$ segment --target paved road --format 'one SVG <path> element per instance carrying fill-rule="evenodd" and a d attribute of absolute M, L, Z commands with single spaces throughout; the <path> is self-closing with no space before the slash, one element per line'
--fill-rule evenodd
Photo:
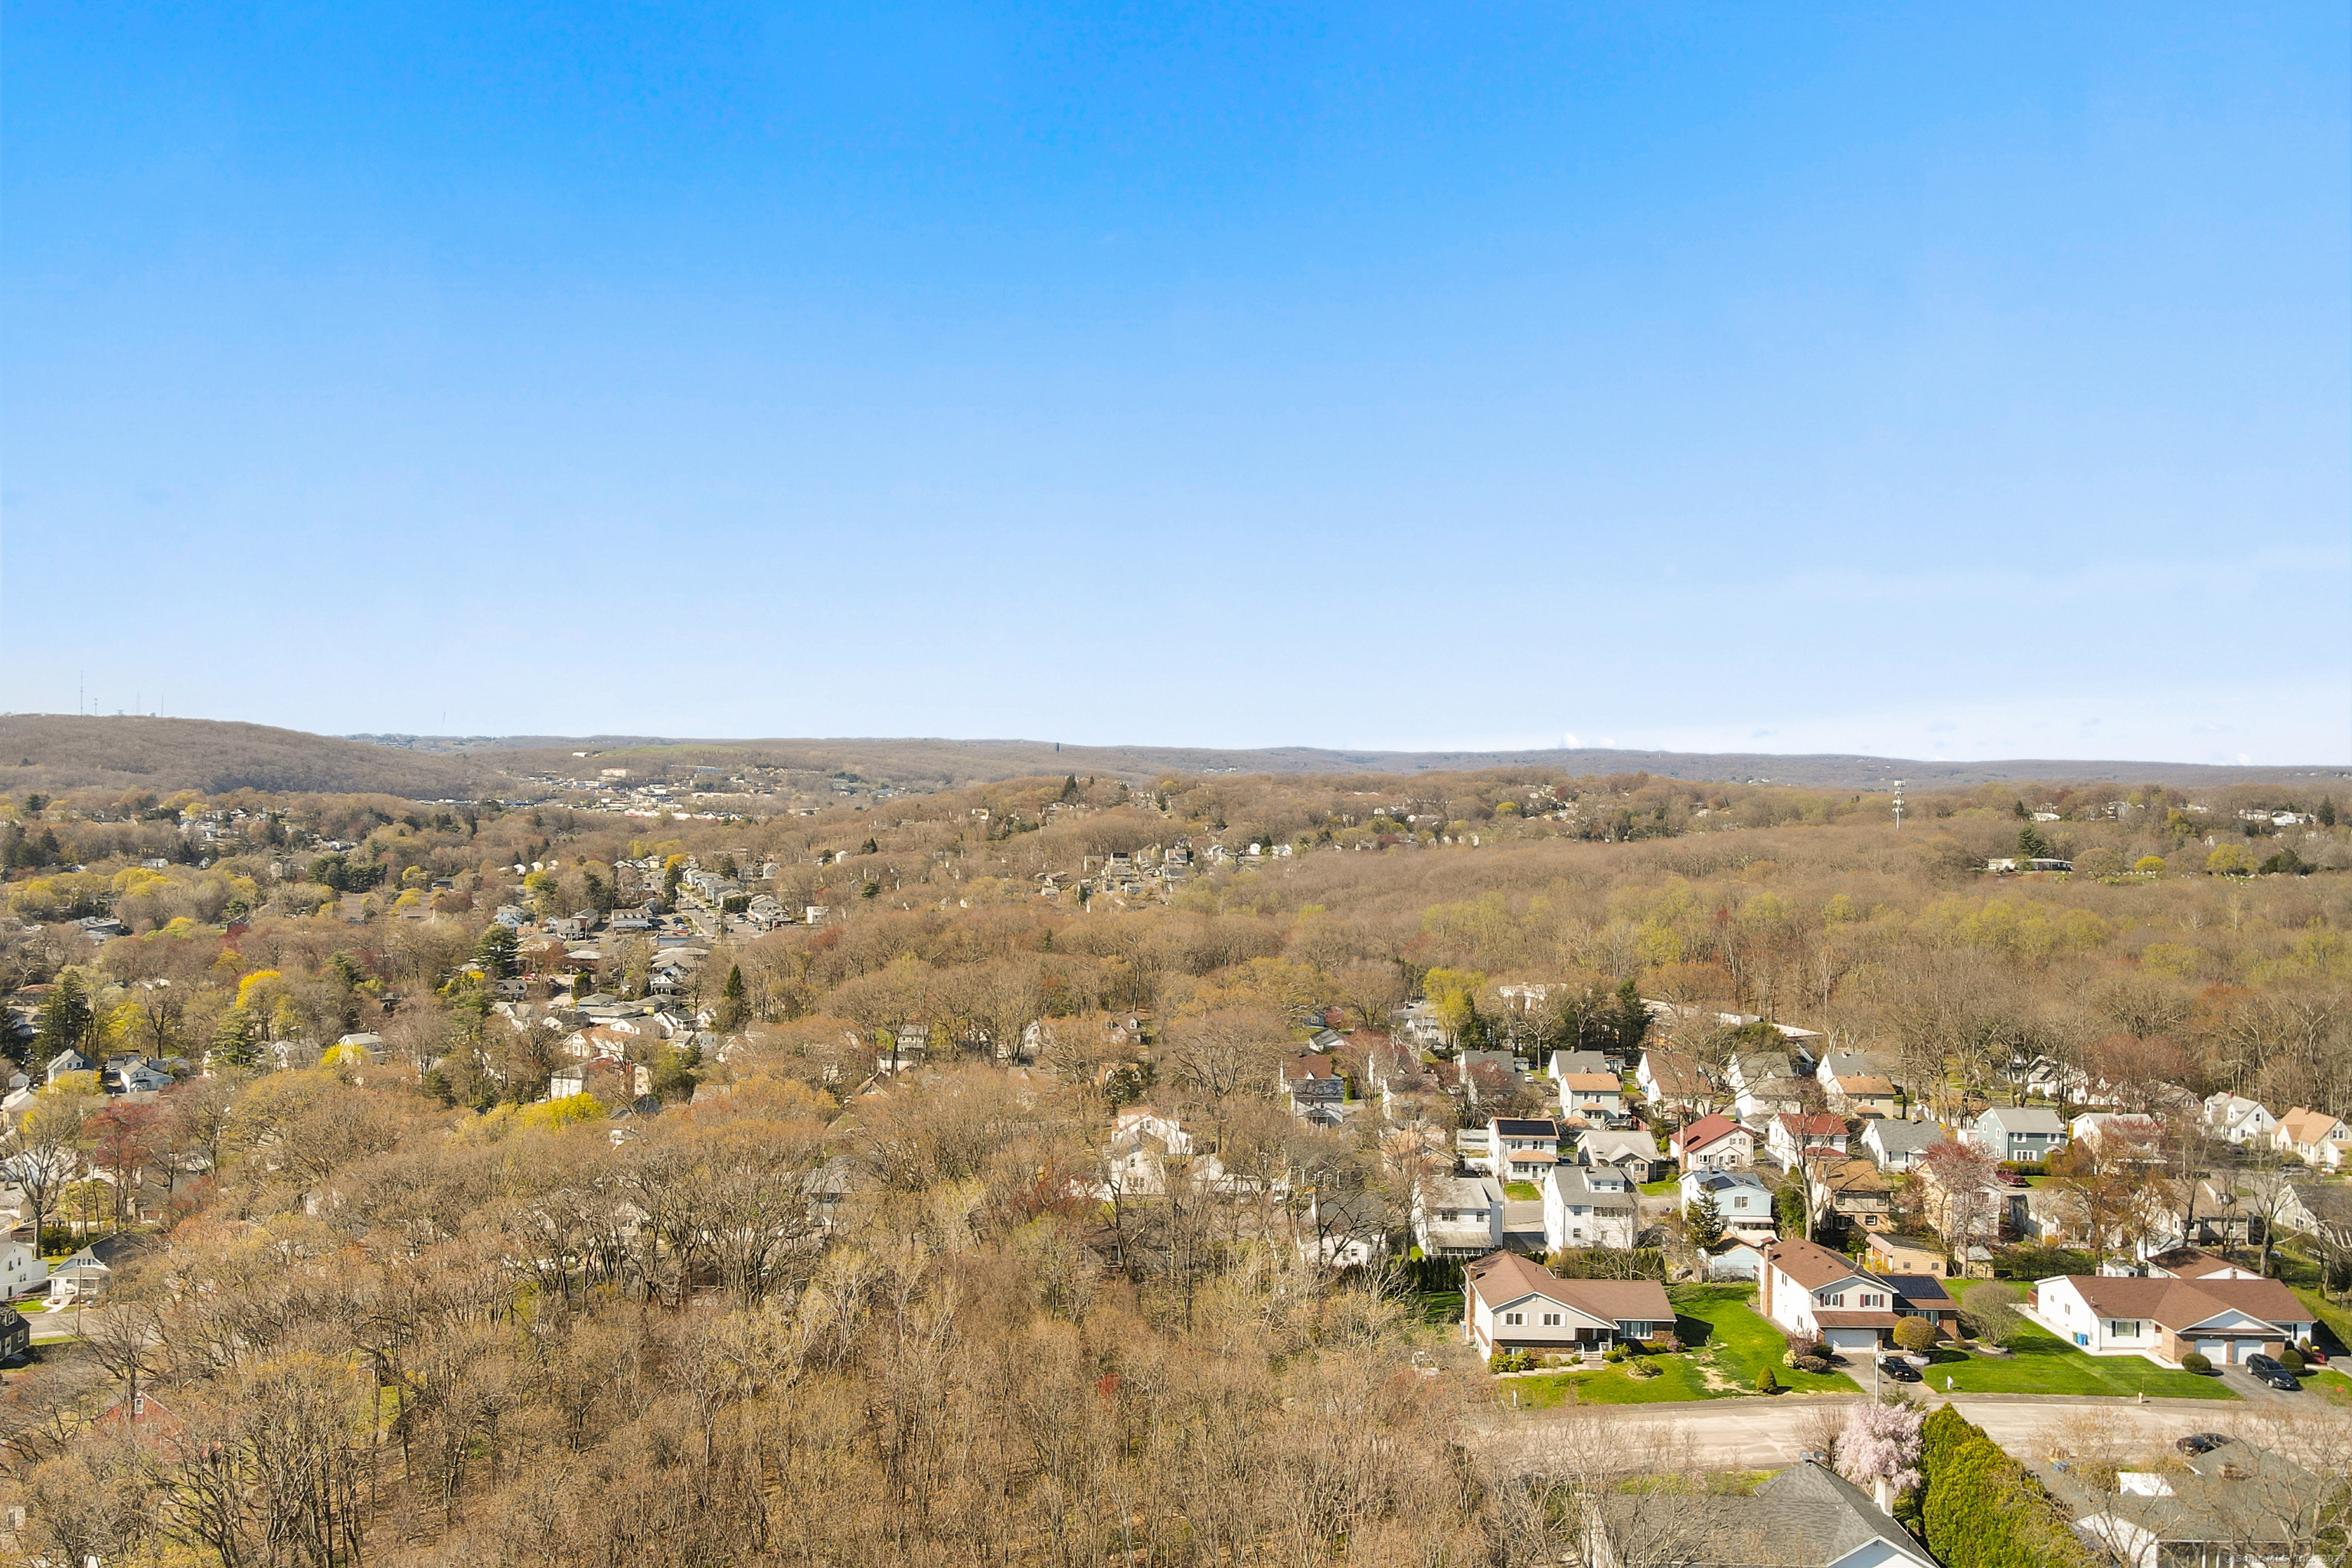
<path fill-rule="evenodd" d="M 1628 1421 L 1675 1425 L 1686 1435 L 1700 1463 L 1714 1468 L 1779 1469 L 1795 1461 L 1809 1445 L 1803 1435 L 1811 1417 L 1825 1405 L 1842 1412 L 1852 1396 L 1790 1396 L 1774 1399 L 1742 1399 L 1663 1405 L 1599 1407 Z M 2022 1458 L 2044 1458 L 2053 1432 L 2093 1413 L 2104 1423 L 2152 1445 L 2203 1429 L 2228 1429 L 2233 1406 L 2210 1401 L 2152 1399 L 2145 1405 L 2103 1399 L 2037 1399 L 2031 1396 L 1961 1396 L 1949 1401 L 2004 1448 Z M 1563 1420 L 1558 1413 L 1497 1413 L 1478 1441 L 1503 1464 L 1539 1463 L 1551 1434 Z M 1938 1394 L 1928 1398 L 1931 1405 L 1946 1402 Z"/>

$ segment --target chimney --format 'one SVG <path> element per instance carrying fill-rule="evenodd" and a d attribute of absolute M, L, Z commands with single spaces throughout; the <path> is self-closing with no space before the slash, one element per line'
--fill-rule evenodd
<path fill-rule="evenodd" d="M 1889 1479 L 1884 1476 L 1874 1477 L 1874 1501 L 1880 1510 L 1891 1516 L 1895 1500 Z"/>

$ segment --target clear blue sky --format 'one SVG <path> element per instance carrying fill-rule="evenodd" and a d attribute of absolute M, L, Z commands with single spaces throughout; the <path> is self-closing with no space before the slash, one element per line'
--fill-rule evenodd
<path fill-rule="evenodd" d="M 147 709 L 339 731 L 1004 735 L 1101 742 L 1641 746 L 2345 763 L 2352 749 L 2352 46 L 2345 5 L 2211 5 L 1186 7 L 10 6 L 0 45 L 2 709 Z"/>

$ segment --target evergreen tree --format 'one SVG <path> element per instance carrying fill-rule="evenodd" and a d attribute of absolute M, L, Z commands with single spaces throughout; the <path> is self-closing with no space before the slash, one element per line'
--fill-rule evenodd
<path fill-rule="evenodd" d="M 484 931 L 476 947 L 475 956 L 488 975 L 494 979 L 510 977 L 516 971 L 519 942 L 517 935 L 512 927 L 494 922 Z"/>
<path fill-rule="evenodd" d="M 79 1049 L 90 1036 L 95 1016 L 87 992 L 78 975 L 68 969 L 62 973 L 40 1009 L 37 1039 L 39 1051 L 44 1059 L 66 1049 Z"/>
<path fill-rule="evenodd" d="M 1703 1249 L 1711 1248 L 1722 1240 L 1724 1229 L 1721 1209 L 1712 1191 L 1703 1193 L 1698 1203 L 1692 1211 L 1689 1226 L 1691 1238 L 1695 1245 Z"/>
<path fill-rule="evenodd" d="M 258 1057 L 258 1047 L 264 1037 L 263 1026 L 247 1008 L 232 1007 L 224 1016 L 214 1037 L 213 1056 L 215 1065 L 248 1068 L 254 1066 Z"/>
<path fill-rule="evenodd" d="M 2034 825 L 2030 822 L 2019 831 L 2018 851 L 2021 858 L 2047 858 L 2051 853 L 2048 842 Z"/>

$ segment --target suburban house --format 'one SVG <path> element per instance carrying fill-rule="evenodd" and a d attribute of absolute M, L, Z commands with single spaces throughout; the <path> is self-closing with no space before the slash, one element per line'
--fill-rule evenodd
<path fill-rule="evenodd" d="M 1806 1086 L 1801 1081 L 1786 1053 L 1764 1052 L 1735 1057 L 1727 1065 L 1726 1080 L 1734 1092 L 1736 1110 L 1742 1119 L 1753 1121 L 1782 1113 L 1796 1113 L 1804 1110 Z"/>
<path fill-rule="evenodd" d="M 1675 1498 L 1672 1515 L 1660 1518 L 1658 1498 L 1609 1493 L 1590 1506 L 1583 1531 L 1584 1560 L 1591 1568 L 1628 1568 L 1629 1563 L 1775 1564 L 1782 1568 L 1933 1568 L 1935 1561 L 1891 1515 L 1895 1499 L 1883 1482 L 1875 1498 L 1812 1458 L 1805 1458 L 1776 1474 L 1749 1496 L 1701 1495 Z"/>
<path fill-rule="evenodd" d="M 1613 1165 L 1622 1169 L 1636 1184 L 1654 1180 L 1666 1163 L 1659 1156 L 1654 1140 L 1647 1131 L 1637 1127 L 1622 1130 L 1587 1128 L 1578 1132 L 1574 1145 L 1586 1163 Z"/>
<path fill-rule="evenodd" d="M 1684 1173 L 1679 1185 L 1682 1212 L 1687 1216 L 1706 1196 L 1712 1196 L 1727 1235 L 1737 1235 L 1751 1239 L 1769 1238 L 1778 1233 L 1772 1191 L 1751 1172 L 1696 1170 Z"/>
<path fill-rule="evenodd" d="M 1660 1110 L 1685 1118 L 1703 1117 L 1716 1109 L 1720 1098 L 1703 1065 L 1696 1058 L 1664 1048 L 1646 1049 L 1634 1077 L 1645 1100 Z"/>
<path fill-rule="evenodd" d="M 2114 1490 L 2088 1482 L 2080 1471 L 2062 1461 L 2043 1460 L 2033 1471 L 2097 1560 L 2133 1568 L 2205 1564 L 2235 1568 L 2320 1568 L 2328 1559 L 2315 1535 L 2319 1513 L 2310 1500 L 2324 1495 L 2324 1481 L 2282 1456 L 2242 1440 L 2168 1462 L 2162 1470 L 2119 1470 Z"/>
<path fill-rule="evenodd" d="M 2182 1247 L 2158 1254 L 2144 1260 L 2147 1276 L 2194 1280 L 2212 1279 L 2232 1280 L 2262 1279 L 2265 1277 L 2197 1247 Z"/>
<path fill-rule="evenodd" d="M 1279 1087 L 1285 1094 L 1294 1116 L 1307 1114 L 1313 1108 L 1337 1105 L 1345 1100 L 1345 1084 L 1333 1056 L 1307 1052 L 1286 1058 L 1281 1065 Z"/>
<path fill-rule="evenodd" d="M 1758 1240 L 1727 1235 L 1726 1238 L 1706 1252 L 1706 1276 L 1710 1280 L 1744 1279 L 1752 1282 L 1759 1279 L 1761 1268 L 1761 1247 L 1769 1243 L 1769 1237 Z"/>
<path fill-rule="evenodd" d="M 1942 1243 L 1932 1237 L 1906 1237 L 1885 1232 L 1874 1232 L 1867 1237 L 1864 1262 L 1873 1271 L 1885 1275 L 1909 1275 L 1940 1279 L 1948 1276 L 1948 1258 Z"/>
<path fill-rule="evenodd" d="M 2116 1150 L 2105 1151 L 2114 1154 L 2136 1146 L 2142 1151 L 2151 1151 L 2161 1132 L 2161 1124 L 2152 1116 L 2133 1112 L 2088 1111 L 2077 1115 L 2066 1125 L 2069 1141 L 2100 1151 L 2110 1136 L 2119 1141 Z"/>
<path fill-rule="evenodd" d="M 1558 1079 L 1563 1118 L 1604 1122 L 1613 1121 L 1624 1114 L 1624 1097 L 1622 1080 L 1616 1074 L 1605 1071 L 1565 1074 Z"/>
<path fill-rule="evenodd" d="M 1676 1318 L 1662 1285 L 1654 1280 L 1618 1281 L 1558 1279 L 1538 1264 L 1510 1252 L 1497 1252 L 1470 1264 L 1465 1271 L 1465 1302 L 1464 1338 L 1488 1356 L 1507 1350 L 1582 1353 L 1591 1357 L 1620 1341 L 1646 1340 L 1672 1331 Z"/>
<path fill-rule="evenodd" d="M 1902 1098 L 1889 1069 L 1875 1058 L 1862 1052 L 1831 1051 L 1823 1057 L 1814 1075 L 1822 1085 L 1829 1108 L 1849 1115 L 1895 1117 L 1901 1114 Z"/>
<path fill-rule="evenodd" d="M 1759 1305 L 1762 1314 L 1790 1332 L 1810 1335 L 1835 1350 L 1874 1354 L 1904 1316 L 1920 1316 L 1948 1332 L 1958 1312 L 1938 1279 L 1928 1276 L 1884 1277 L 1860 1268 L 1842 1254 L 1802 1239 L 1781 1239 L 1763 1247 Z"/>
<path fill-rule="evenodd" d="M 1498 1182 L 1490 1177 L 1437 1177 L 1423 1183 L 1411 1216 L 1414 1239 L 1425 1257 L 1469 1259 L 1483 1257 L 1501 1247 L 1504 1235 L 1504 1194 Z"/>
<path fill-rule="evenodd" d="M 2315 1237 L 2335 1246 L 2352 1249 L 2352 1187 L 2342 1184 L 2290 1183 L 2278 1215 L 2280 1226 Z"/>
<path fill-rule="evenodd" d="M 2238 1279 L 2063 1276 L 2036 1281 L 2031 1299 L 2030 1313 L 2044 1326 L 2092 1353 L 2139 1353 L 2176 1366 L 2192 1350 L 2217 1364 L 2240 1364 L 2253 1353 L 2278 1354 L 2289 1344 L 2309 1339 L 2315 1316 L 2286 1286 L 2274 1279 Z"/>
<path fill-rule="evenodd" d="M 1965 1142 L 1990 1152 L 2003 1163 L 2039 1163 L 2066 1147 L 2068 1137 L 2066 1125 L 2053 1110 L 2038 1107 L 1990 1107 L 1962 1134 Z"/>
<path fill-rule="evenodd" d="M 2267 1142 L 2279 1120 L 2261 1103 L 2232 1094 L 2218 1093 L 2203 1101 L 2203 1120 L 2210 1132 L 2235 1145 Z"/>
<path fill-rule="evenodd" d="M 41 1290 L 47 1282 L 50 1268 L 34 1247 L 26 1243 L 7 1240 L 0 1242 L 0 1299 L 10 1299 Z"/>
<path fill-rule="evenodd" d="M 1783 1114 L 1774 1117 L 1767 1128 L 1767 1149 L 1783 1169 L 1793 1169 L 1806 1160 L 1825 1157 L 1844 1158 L 1848 1152 L 1848 1128 L 1843 1118 L 1833 1113 L 1821 1112 L 1807 1114 Z"/>
<path fill-rule="evenodd" d="M 1543 1180 L 1543 1214 L 1546 1247 L 1551 1251 L 1591 1247 L 1627 1249 L 1633 1247 L 1639 1230 L 1638 1196 L 1625 1173 L 1614 1165 L 1556 1165 Z"/>
<path fill-rule="evenodd" d="M 2342 1169 L 2352 1153 L 2352 1125 L 2326 1112 L 2299 1106 L 2280 1118 L 2272 1136 L 2274 1147 L 2283 1152 L 2292 1152 L 2314 1169 L 2335 1171 Z"/>
<path fill-rule="evenodd" d="M 1870 1232 L 1893 1228 L 1893 1188 L 1873 1163 L 1864 1158 L 1841 1162 L 1816 1162 L 1809 1170 L 1807 1179 L 1816 1214 L 1833 1214 L 1845 1224 Z"/>
<path fill-rule="evenodd" d="M 1547 1172 L 1558 1163 L 1561 1130 L 1558 1122 L 1546 1119 L 1495 1118 L 1487 1123 L 1487 1157 L 1489 1172 L 1505 1181 L 1539 1183 Z"/>
<path fill-rule="evenodd" d="M 1474 1108 L 1479 1100 L 1479 1079 L 1483 1072 L 1490 1083 L 1497 1081 L 1508 1085 L 1517 1085 L 1521 1079 L 1519 1062 L 1515 1054 L 1507 1050 L 1469 1049 L 1462 1051 L 1454 1060 L 1457 1081 Z"/>
<path fill-rule="evenodd" d="M 1575 1049 L 1554 1050 L 1546 1066 L 1546 1076 L 1556 1083 L 1571 1075 L 1600 1073 L 1616 1074 L 1608 1054 L 1599 1050 Z"/>
<path fill-rule="evenodd" d="M 1670 1147 L 1683 1171 L 1747 1169 L 1754 1163 L 1756 1140 L 1754 1132 L 1728 1116 L 1718 1113 L 1708 1115 L 1676 1131 L 1670 1136 Z"/>
<path fill-rule="evenodd" d="M 1326 1267 L 1336 1268 L 1366 1268 L 1376 1264 L 1388 1255 L 1391 1227 L 1391 1211 L 1376 1194 L 1366 1193 L 1317 1193 L 1312 1195 L 1297 1241 L 1303 1255 Z"/>
<path fill-rule="evenodd" d="M 1925 1152 L 1946 1139 L 1946 1129 L 1935 1121 L 1916 1121 L 1889 1118 L 1877 1118 L 1865 1121 L 1860 1138 L 1863 1146 L 1883 1171 L 1900 1173 L 1911 1170 Z"/>

